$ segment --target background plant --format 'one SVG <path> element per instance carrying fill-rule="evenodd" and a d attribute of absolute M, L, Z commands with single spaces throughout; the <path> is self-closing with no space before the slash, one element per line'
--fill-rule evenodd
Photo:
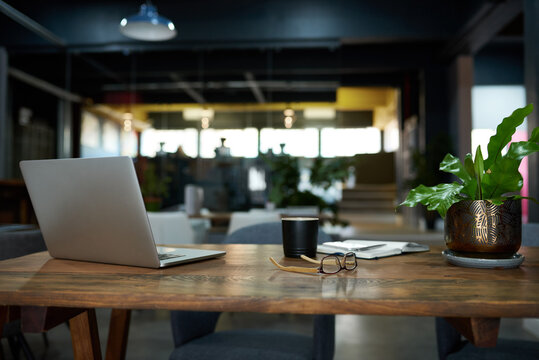
<path fill-rule="evenodd" d="M 355 164 L 355 159 L 342 157 L 341 158 L 325 159 L 319 157 L 314 159 L 313 164 L 311 167 L 310 181 L 313 186 L 319 186 L 326 190 L 332 186 L 336 181 L 345 182 L 349 174 L 349 167 Z"/>
<path fill-rule="evenodd" d="M 143 174 L 140 185 L 141 189 L 141 192 L 144 197 L 149 197 L 166 198 L 168 195 L 168 185 L 171 180 L 169 177 L 160 177 L 157 173 L 155 164 L 151 163 L 147 163 L 145 168 Z"/>
<path fill-rule="evenodd" d="M 298 159 L 287 155 L 272 156 L 263 156 L 263 158 L 271 172 L 270 176 L 271 182 L 271 187 L 269 195 L 269 199 L 278 207 L 286 206 L 290 205 L 290 199 L 298 190 L 300 179 L 300 173 Z"/>
<path fill-rule="evenodd" d="M 509 199 L 520 199 L 524 197 L 515 194 L 521 190 L 523 183 L 523 179 L 518 169 L 523 158 L 539 150 L 539 128 L 533 129 L 531 137 L 528 141 L 513 142 L 504 156 L 501 151 L 508 145 L 516 129 L 533 110 L 533 105 L 529 103 L 526 107 L 517 109 L 509 116 L 503 119 L 502 123 L 496 128 L 496 134 L 491 137 L 488 144 L 488 157 L 484 159 L 479 145 L 473 158 L 471 153 L 466 154 L 463 164 L 459 159 L 448 153 L 440 164 L 440 170 L 457 176 L 460 181 L 439 184 L 431 187 L 420 185 L 410 191 L 404 202 L 400 204 L 412 207 L 420 203 L 427 206 L 428 210 L 436 210 L 443 218 L 451 205 L 462 200 L 488 200 L 498 205 Z"/>
<path fill-rule="evenodd" d="M 308 190 L 299 191 L 300 175 L 299 159 L 286 154 L 276 155 L 266 155 L 262 157 L 266 163 L 270 170 L 271 186 L 269 198 L 277 207 L 298 206 L 316 206 L 321 210 L 329 210 L 335 215 L 331 222 L 334 224 L 344 224 L 346 223 L 338 219 L 338 209 L 336 203 L 329 203 L 319 196 Z M 348 167 L 354 163 L 353 157 L 349 159 L 345 158 L 327 159 L 317 158 L 313 162 L 310 168 L 311 172 L 310 181 L 313 186 L 319 186 L 326 190 L 336 181 L 345 181 L 348 175 Z"/>

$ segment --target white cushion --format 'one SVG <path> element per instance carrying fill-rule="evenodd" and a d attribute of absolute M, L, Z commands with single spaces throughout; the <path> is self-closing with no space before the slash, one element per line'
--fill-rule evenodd
<path fill-rule="evenodd" d="M 154 238 L 155 244 L 164 245 L 191 244 L 195 243 L 195 238 L 194 233 L 186 213 L 182 212 L 148 212 L 148 217 Z"/>
<path fill-rule="evenodd" d="M 261 223 L 281 221 L 281 215 L 277 212 L 273 212 L 270 211 L 266 212 L 232 212 L 227 234 L 230 234 L 235 231 L 243 227 L 244 227 Z"/>

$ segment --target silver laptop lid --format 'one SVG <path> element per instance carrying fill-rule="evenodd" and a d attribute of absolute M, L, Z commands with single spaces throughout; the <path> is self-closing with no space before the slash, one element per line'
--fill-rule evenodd
<path fill-rule="evenodd" d="M 22 161 L 20 167 L 46 244 L 51 256 L 59 258 L 138 266 L 158 268 L 159 262 L 156 249 L 132 160 L 128 157 L 109 157 L 107 158 L 65 159 Z"/>

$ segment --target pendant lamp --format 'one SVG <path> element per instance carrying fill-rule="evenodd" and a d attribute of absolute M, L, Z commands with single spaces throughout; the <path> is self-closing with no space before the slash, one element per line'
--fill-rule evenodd
<path fill-rule="evenodd" d="M 157 8 L 148 1 L 147 3 L 141 5 L 139 13 L 126 18 L 123 18 L 120 23 L 120 32 L 125 36 L 133 39 L 147 41 L 159 41 L 168 40 L 176 36 L 177 32 L 173 23 L 168 19 L 158 14 Z"/>

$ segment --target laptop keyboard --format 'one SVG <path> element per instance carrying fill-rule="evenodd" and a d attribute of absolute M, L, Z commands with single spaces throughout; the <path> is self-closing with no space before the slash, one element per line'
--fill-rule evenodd
<path fill-rule="evenodd" d="M 181 254 L 167 253 L 158 253 L 158 256 L 159 260 L 165 260 L 169 259 L 182 257 L 186 255 Z"/>

